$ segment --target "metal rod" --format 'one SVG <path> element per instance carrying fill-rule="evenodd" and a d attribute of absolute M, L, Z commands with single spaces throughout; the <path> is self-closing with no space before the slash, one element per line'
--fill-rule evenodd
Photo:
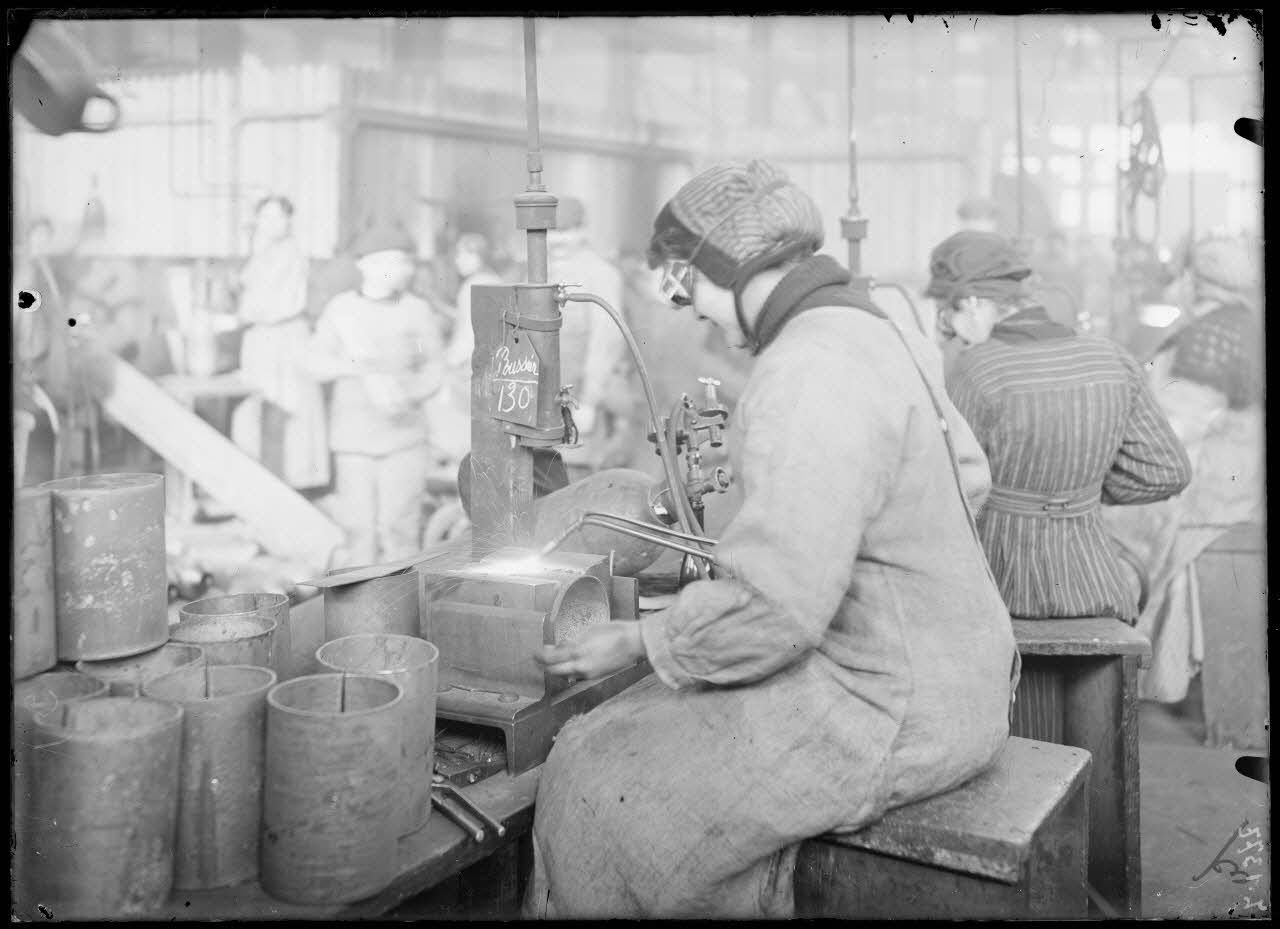
<path fill-rule="evenodd" d="M 1020 22 L 1016 14 L 1013 22 L 1014 36 L 1014 65 L 1015 111 L 1017 158 L 1017 185 L 1016 189 L 1017 205 L 1017 236 L 1022 237 L 1024 230 L 1025 199 L 1024 194 L 1024 138 L 1022 104 L 1021 34 Z"/>
<path fill-rule="evenodd" d="M 856 120 L 856 91 L 855 22 L 851 15 L 847 20 L 848 121 L 849 128 L 848 145 L 849 179 L 849 219 L 856 219 L 860 217 L 859 189 L 857 169 Z M 856 275 L 860 273 L 860 242 L 853 236 L 848 241 L 849 267 L 850 273 Z"/>
<path fill-rule="evenodd" d="M 630 525 L 643 530 L 687 541 L 713 545 L 719 544 L 717 540 L 705 536 L 684 533 L 665 527 L 622 516 L 616 514 L 592 511 L 583 515 L 596 520 L 604 519 Z"/>
<path fill-rule="evenodd" d="M 702 558 L 718 565 L 719 563 L 715 556 L 702 549 L 623 525 L 603 523 L 584 515 L 556 539 L 544 546 L 539 555 L 545 556 L 550 554 L 573 533 L 585 525 L 594 524 L 601 525 L 616 532 Z"/>
<path fill-rule="evenodd" d="M 533 18 L 525 18 L 523 26 L 526 102 L 526 114 L 528 138 L 527 168 L 529 172 L 529 191 L 543 190 L 541 178 L 542 168 L 538 111 L 537 68 L 535 23 Z"/>

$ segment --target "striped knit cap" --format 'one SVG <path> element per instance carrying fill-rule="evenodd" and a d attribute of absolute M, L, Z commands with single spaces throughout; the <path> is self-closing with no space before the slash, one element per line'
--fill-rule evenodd
<path fill-rule="evenodd" d="M 752 275 L 796 255 L 812 253 L 822 246 L 824 235 L 821 215 L 811 198 L 791 182 L 782 171 L 761 159 L 745 163 L 722 163 L 709 168 L 685 184 L 662 209 L 656 219 L 648 253 L 649 266 L 655 268 L 667 260 L 690 260 L 712 283 L 738 293 Z"/>
<path fill-rule="evenodd" d="M 924 295 L 949 303 L 962 297 L 975 296 L 999 300 L 1010 300 L 1023 294 L 1022 281 L 1031 274 L 1031 269 L 1009 240 L 997 234 L 967 229 L 951 236 L 934 248 L 930 260 L 931 279 Z"/>

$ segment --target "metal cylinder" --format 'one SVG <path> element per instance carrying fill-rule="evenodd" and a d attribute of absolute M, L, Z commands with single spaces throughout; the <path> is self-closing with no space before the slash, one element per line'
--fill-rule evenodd
<path fill-rule="evenodd" d="M 317 674 L 279 683 L 268 692 L 268 709 L 260 881 L 266 891 L 279 899 L 301 903 L 338 903 L 356 901 L 382 890 L 397 876 L 398 854 L 397 791 L 401 745 L 401 687 L 392 681 L 367 675 Z"/>
<path fill-rule="evenodd" d="M 410 568 L 397 573 L 356 583 L 324 588 L 325 642 L 360 633 L 380 633 L 396 635 L 416 636 L 420 630 L 419 578 L 416 569 Z"/>
<path fill-rule="evenodd" d="M 58 709 L 64 704 L 107 695 L 109 691 L 105 682 L 74 671 L 57 670 L 45 673 L 17 682 L 14 686 L 13 720 L 14 731 L 13 783 L 15 846 L 13 858 L 15 915 L 25 918 L 36 918 L 35 901 L 31 898 L 25 865 L 30 839 L 29 817 L 31 788 L 30 757 L 34 736 L 34 716 L 44 711 Z"/>
<path fill-rule="evenodd" d="M 295 658 L 289 596 L 283 593 L 265 592 L 246 593 L 215 596 L 193 601 L 180 608 L 181 622 L 215 619 L 227 620 L 266 619 L 276 622 L 271 644 L 272 667 L 282 681 L 302 673 Z M 210 657 L 214 663 L 260 664 L 256 661 L 220 662 Z M 310 652 L 305 656 L 309 665 Z"/>
<path fill-rule="evenodd" d="M 202 647 L 190 644 L 176 643 L 167 643 L 145 654 L 106 661 L 78 661 L 75 666 L 77 671 L 108 683 L 111 696 L 141 696 L 146 683 L 153 678 L 179 668 L 205 665 L 205 657 Z"/>
<path fill-rule="evenodd" d="M 590 575 L 583 575 L 565 586 L 556 597 L 551 612 L 555 644 L 559 645 L 575 641 L 591 626 L 610 621 L 610 609 L 608 593 L 600 579 Z"/>
<path fill-rule="evenodd" d="M 198 645 L 204 653 L 207 665 L 246 665 L 264 668 L 274 668 L 273 642 L 278 624 L 271 618 L 257 615 L 242 617 L 223 617 L 213 616 L 184 619 L 171 629 L 170 637 L 172 642 Z"/>
<path fill-rule="evenodd" d="M 51 492 L 43 488 L 19 488 L 14 503 L 13 552 L 14 583 L 12 625 L 13 671 L 15 679 L 27 678 L 54 667 L 57 662 L 57 628 L 55 598 Z"/>
<path fill-rule="evenodd" d="M 37 714 L 31 756 L 31 839 L 26 866 L 33 901 L 60 919 L 109 919 L 143 915 L 165 904 L 172 887 L 182 733 L 182 708 L 146 698 L 105 697 L 70 703 Z"/>
<path fill-rule="evenodd" d="M 415 636 L 364 633 L 345 637 L 325 643 L 316 652 L 317 661 L 324 667 L 337 672 L 371 674 L 393 681 L 402 688 L 402 742 L 397 822 L 402 836 L 418 831 L 427 822 L 431 809 L 430 791 L 434 764 L 435 717 L 439 651 L 433 644 Z"/>
<path fill-rule="evenodd" d="M 39 485 L 52 491 L 55 586 L 58 658 L 62 660 L 99 660 L 139 654 L 159 646 L 168 639 L 167 586 L 164 516 L 165 494 L 162 474 L 102 474 L 56 480 Z"/>
<path fill-rule="evenodd" d="M 183 707 L 183 741 L 173 887 L 180 890 L 218 888 L 253 879 L 258 875 L 266 721 L 266 694 L 277 682 L 276 672 L 267 667 L 208 666 L 180 669 L 153 679 L 144 686 L 145 696 Z"/>

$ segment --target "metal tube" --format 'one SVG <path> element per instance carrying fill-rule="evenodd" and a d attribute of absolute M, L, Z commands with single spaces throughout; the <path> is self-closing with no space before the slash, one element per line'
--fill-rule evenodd
<path fill-rule="evenodd" d="M 855 20 L 850 16 L 847 20 L 847 53 L 849 140 L 848 151 L 849 173 L 849 217 L 854 220 L 860 217 L 859 192 L 857 170 L 856 117 Z M 860 242 L 851 236 L 848 241 L 849 267 L 851 274 L 857 275 L 860 271 Z"/>
<path fill-rule="evenodd" d="M 542 556 L 548 555 L 558 547 L 574 532 L 583 526 L 592 524 L 601 525 L 613 531 L 705 559 L 716 564 L 720 564 L 715 556 L 701 549 L 666 538 L 626 526 L 593 519 L 588 514 L 579 519 L 572 527 L 540 550 Z"/>
<path fill-rule="evenodd" d="M 718 540 L 699 535 L 680 532 L 661 526 L 610 513 L 596 512 L 590 512 L 583 515 L 598 519 L 605 519 L 615 521 L 636 527 L 649 532 L 658 533 L 682 540 L 712 545 L 718 544 Z"/>
<path fill-rule="evenodd" d="M 687 507 L 681 507 L 681 484 L 675 460 L 675 451 L 666 440 L 664 432 L 660 427 L 661 420 L 655 395 L 638 345 L 632 333 L 619 312 L 600 297 L 587 293 L 570 293 L 564 291 L 564 301 L 593 303 L 603 308 L 620 330 L 635 362 L 650 413 L 650 430 L 654 435 L 657 442 L 665 473 L 677 511 L 678 521 L 685 532 L 693 534 L 694 526 L 686 511 Z"/>
<path fill-rule="evenodd" d="M 1021 55 L 1021 32 L 1019 19 L 1015 16 L 1013 23 L 1014 35 L 1014 72 L 1017 163 L 1017 236 L 1022 237 L 1024 230 L 1025 199 L 1024 194 L 1024 142 L 1022 98 Z"/>
<path fill-rule="evenodd" d="M 527 155 L 527 166 L 529 173 L 529 190 L 543 190 L 541 175 L 542 170 L 538 110 L 536 43 L 535 24 L 533 18 L 525 18 L 523 25 L 526 102 L 526 113 L 529 149 Z"/>

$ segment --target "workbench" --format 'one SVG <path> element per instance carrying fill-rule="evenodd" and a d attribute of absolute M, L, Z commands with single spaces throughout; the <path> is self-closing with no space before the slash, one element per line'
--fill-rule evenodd
<path fill-rule="evenodd" d="M 149 914 L 146 919 L 196 921 L 231 920 L 343 920 L 376 918 L 471 867 L 493 857 L 504 857 L 510 873 L 504 876 L 495 875 L 498 893 L 507 895 L 506 907 L 519 905 L 515 897 L 516 846 L 532 829 L 534 805 L 541 766 L 513 777 L 505 772 L 494 774 L 460 790 L 468 799 L 503 822 L 507 832 L 501 839 L 488 829 L 483 842 L 477 842 L 436 809 L 420 831 L 400 838 L 398 878 L 376 895 L 354 903 L 322 905 L 294 904 L 279 900 L 266 893 L 257 881 L 214 890 L 173 892 L 166 907 Z"/>

